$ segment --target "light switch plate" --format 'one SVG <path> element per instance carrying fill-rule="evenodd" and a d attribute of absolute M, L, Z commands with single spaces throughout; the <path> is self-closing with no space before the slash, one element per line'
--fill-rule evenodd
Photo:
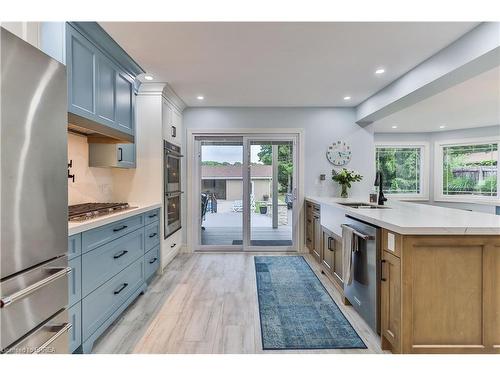
<path fill-rule="evenodd" d="M 392 233 L 387 233 L 387 249 L 393 252 L 395 251 L 395 235 Z"/>

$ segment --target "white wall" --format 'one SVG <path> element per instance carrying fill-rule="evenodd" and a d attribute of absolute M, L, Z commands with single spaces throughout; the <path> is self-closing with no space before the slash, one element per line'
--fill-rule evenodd
<path fill-rule="evenodd" d="M 305 164 L 304 169 L 305 195 L 332 196 L 340 194 L 340 188 L 331 181 L 331 171 L 333 167 L 326 158 L 326 152 L 329 145 L 338 140 L 345 140 L 351 144 L 353 153 L 352 160 L 346 167 L 350 169 L 355 169 L 364 176 L 363 181 L 354 184 L 350 192 L 352 196 L 368 199 L 368 194 L 374 182 L 374 147 L 372 126 L 361 128 L 355 121 L 355 111 L 351 108 L 187 108 L 183 114 L 183 122 L 186 129 L 226 129 L 257 128 L 304 128 L 305 140 Z M 326 174 L 326 181 L 319 181 L 320 174 Z M 182 148 L 186 150 L 186 140 Z"/>
<path fill-rule="evenodd" d="M 375 133 L 375 142 L 394 142 L 403 141 L 407 142 L 416 141 L 425 141 L 429 142 L 430 150 L 430 165 L 429 174 L 430 190 L 429 201 L 421 203 L 427 203 L 444 207 L 457 208 L 489 213 L 495 213 L 495 206 L 491 205 L 447 202 L 438 202 L 434 200 L 434 142 L 447 139 L 451 140 L 472 138 L 493 137 L 498 137 L 500 133 L 500 124 L 494 126 L 457 130 L 426 133 Z"/>
<path fill-rule="evenodd" d="M 72 167 L 69 172 L 75 175 L 75 183 L 68 179 L 68 204 L 71 205 L 92 202 L 108 202 L 115 201 L 113 174 L 112 168 L 101 168 L 89 167 L 89 159 L 87 137 L 68 133 L 68 161 L 72 159 Z"/>

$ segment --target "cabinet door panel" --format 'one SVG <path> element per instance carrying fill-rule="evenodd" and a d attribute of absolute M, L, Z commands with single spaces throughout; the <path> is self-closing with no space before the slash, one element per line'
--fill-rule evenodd
<path fill-rule="evenodd" d="M 333 271 L 334 255 L 335 248 L 334 239 L 331 234 L 327 231 L 323 230 L 322 242 L 321 263 L 331 275 Z"/>
<path fill-rule="evenodd" d="M 95 114 L 95 49 L 84 37 L 80 35 L 70 27 L 68 27 L 68 40 L 69 54 L 68 69 L 69 77 L 68 81 L 69 107 L 69 111 L 77 114 L 86 116 Z"/>
<path fill-rule="evenodd" d="M 381 333 L 392 346 L 393 352 L 400 353 L 401 309 L 401 284 L 400 259 L 391 254 L 382 250 L 382 271 L 381 294 Z"/>
<path fill-rule="evenodd" d="M 344 287 L 343 286 L 343 252 L 342 239 L 334 235 L 334 249 L 335 247 L 334 256 L 333 269 L 333 273 L 340 286 Z"/>
<path fill-rule="evenodd" d="M 97 114 L 99 117 L 100 121 L 112 126 L 114 126 L 115 120 L 115 80 L 116 72 L 112 65 L 107 60 L 104 56 L 99 56 L 97 60 Z"/>
<path fill-rule="evenodd" d="M 133 132 L 133 85 L 127 76 L 121 73 L 116 73 L 116 115 L 117 125 L 119 129 L 130 134 L 134 133 Z"/>
<path fill-rule="evenodd" d="M 318 263 L 322 262 L 321 261 L 321 253 L 320 255 L 321 247 L 321 241 L 322 233 L 320 221 L 320 217 L 315 215 L 313 218 L 313 243 L 312 254 Z"/>
<path fill-rule="evenodd" d="M 117 147 L 117 166 L 124 168 L 135 168 L 136 164 L 135 144 L 119 144 Z"/>

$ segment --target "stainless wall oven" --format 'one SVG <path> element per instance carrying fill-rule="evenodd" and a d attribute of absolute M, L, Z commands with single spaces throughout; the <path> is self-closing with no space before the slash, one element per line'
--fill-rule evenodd
<path fill-rule="evenodd" d="M 164 141 L 164 216 L 164 238 L 166 238 L 181 228 L 181 197 L 182 193 L 181 188 L 181 160 L 182 156 L 180 147 L 166 141 Z"/>

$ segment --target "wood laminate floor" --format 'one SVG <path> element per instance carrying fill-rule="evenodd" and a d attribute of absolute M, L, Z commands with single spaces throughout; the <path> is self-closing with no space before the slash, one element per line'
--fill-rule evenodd
<path fill-rule="evenodd" d="M 146 294 L 139 297 L 103 335 L 94 346 L 93 353 L 291 353 L 382 353 L 379 343 L 380 339 L 350 306 L 343 305 L 340 294 L 326 277 L 320 274 L 319 266 L 308 254 L 305 257 L 344 314 L 366 344 L 368 349 L 263 351 L 261 344 L 259 316 L 253 256 L 258 254 L 232 253 L 215 253 L 205 254 L 196 253 L 192 254 L 179 254 L 167 267 L 164 274 L 157 277 L 148 288 Z"/>

